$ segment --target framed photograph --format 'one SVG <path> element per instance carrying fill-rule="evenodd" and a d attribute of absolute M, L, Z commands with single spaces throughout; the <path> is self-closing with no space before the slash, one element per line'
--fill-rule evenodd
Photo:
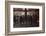
<path fill-rule="evenodd" d="M 5 9 L 6 11 L 5 12 L 6 22 L 5 20 L 6 24 L 6 35 L 14 34 L 12 35 L 16 34 L 14 35 L 19 34 L 31 34 L 40 33 L 44 33 L 45 31 L 45 4 L 43 3 L 37 3 L 25 2 L 13 1 L 8 1 L 4 4 L 6 4 Z"/>

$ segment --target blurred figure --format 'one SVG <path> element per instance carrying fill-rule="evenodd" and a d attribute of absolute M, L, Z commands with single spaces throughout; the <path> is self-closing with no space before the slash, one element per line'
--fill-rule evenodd
<path fill-rule="evenodd" d="M 38 26 L 37 21 L 37 15 L 34 11 L 32 19 L 32 26 L 36 26 L 34 27 Z"/>

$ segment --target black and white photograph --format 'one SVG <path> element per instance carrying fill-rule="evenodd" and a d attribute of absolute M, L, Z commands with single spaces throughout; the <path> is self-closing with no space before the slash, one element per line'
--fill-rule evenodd
<path fill-rule="evenodd" d="M 6 28 L 8 28 L 6 30 L 9 30 L 7 31 L 8 32 L 8 34 L 30 34 L 30 33 L 33 34 L 33 33 L 41 33 L 44 32 L 44 3 L 43 4 L 42 3 L 26 3 L 27 2 L 23 3 L 23 2 L 20 3 L 19 2 L 16 2 L 16 3 L 15 2 L 14 3 L 13 2 L 10 2 L 8 3 L 8 6 L 6 6 L 7 8 L 6 8 L 6 11 L 7 13 L 6 13 L 6 18 L 7 20 L 6 20 L 7 22 L 6 22 Z M 7 5 L 7 4 L 6 5 Z M 8 24 L 7 24 L 8 23 Z"/>
<path fill-rule="evenodd" d="M 18 28 L 21 27 L 19 28 L 26 27 L 39 27 L 39 9 L 27 8 L 13 8 L 13 26 L 14 28 Z"/>
<path fill-rule="evenodd" d="M 5 8 L 6 6 L 5 11 L 5 17 L 6 15 L 5 20 L 6 24 L 5 22 L 6 26 L 5 24 L 6 28 L 5 26 L 6 30 L 5 28 L 6 32 L 6 35 L 12 36 L 15 35 L 13 36 L 17 35 L 21 35 L 30 34 L 35 34 L 44 33 L 45 31 L 45 3 L 40 3 L 28 2 L 15 1 L 9 0 L 11 1 L 6 1 L 5 5 L 6 4 Z"/>
<path fill-rule="evenodd" d="M 24 5 L 10 5 L 10 29 L 12 32 L 15 31 L 31 31 L 42 30 L 42 6 L 36 6 Z"/>

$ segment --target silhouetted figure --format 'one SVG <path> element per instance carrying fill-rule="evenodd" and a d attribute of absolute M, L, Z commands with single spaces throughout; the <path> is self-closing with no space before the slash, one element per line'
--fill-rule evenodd
<path fill-rule="evenodd" d="M 40 25 L 38 24 L 37 23 L 37 16 L 38 15 L 34 14 L 32 20 L 32 26 L 35 27 Z"/>
<path fill-rule="evenodd" d="M 20 25 L 22 22 L 22 16 L 20 16 Z"/>
<path fill-rule="evenodd" d="M 26 25 L 24 26 L 27 26 L 27 9 L 25 7 L 25 23 Z"/>
<path fill-rule="evenodd" d="M 32 17 L 33 16 L 29 15 L 27 17 L 27 25 L 29 28 L 32 24 Z"/>

